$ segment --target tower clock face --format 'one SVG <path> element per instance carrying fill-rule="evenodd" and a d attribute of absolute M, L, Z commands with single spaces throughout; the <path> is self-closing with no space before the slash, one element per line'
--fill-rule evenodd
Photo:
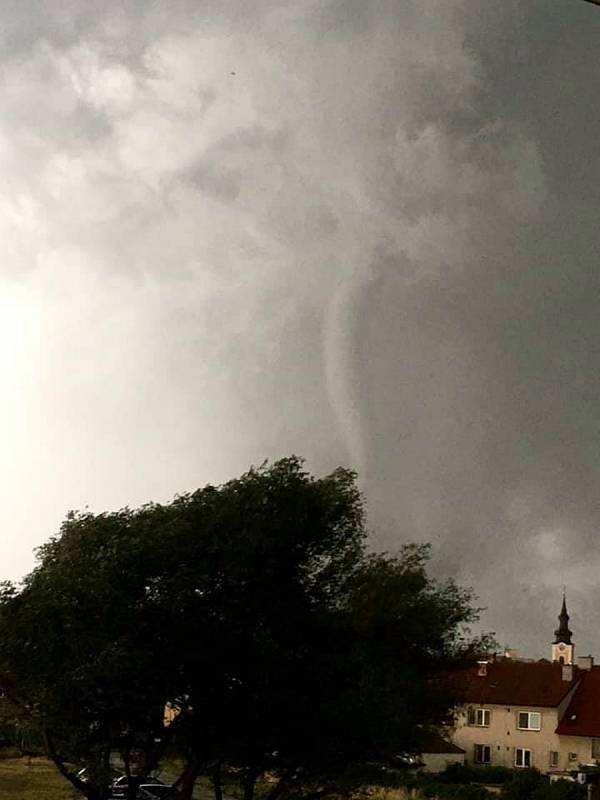
<path fill-rule="evenodd" d="M 560 644 L 558 649 L 561 651 L 564 651 L 566 648 L 564 644 Z"/>

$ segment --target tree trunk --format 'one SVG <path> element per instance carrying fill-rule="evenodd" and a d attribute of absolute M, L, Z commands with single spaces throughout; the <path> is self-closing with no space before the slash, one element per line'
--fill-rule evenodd
<path fill-rule="evenodd" d="M 176 796 L 179 800 L 191 800 L 195 785 L 200 769 L 200 763 L 195 760 L 191 760 L 186 766 L 179 780 Z"/>
<path fill-rule="evenodd" d="M 249 767 L 243 783 L 243 800 L 253 800 L 256 781 L 258 777 L 259 773 L 258 769 L 255 767 Z"/>
<path fill-rule="evenodd" d="M 102 800 L 98 791 L 93 787 L 81 780 L 74 774 L 69 771 L 61 757 L 57 753 L 51 738 L 46 730 L 44 736 L 47 755 L 54 764 L 61 775 L 72 784 L 72 786 L 90 800 Z"/>
<path fill-rule="evenodd" d="M 221 762 L 217 761 L 214 768 L 213 773 L 213 778 L 214 796 L 215 800 L 223 800 L 222 784 L 221 767 Z"/>
<path fill-rule="evenodd" d="M 131 762 L 131 747 L 129 743 L 122 749 L 121 756 L 123 762 L 124 772 L 127 778 L 127 788 L 126 793 L 129 799 L 132 797 Z M 133 795 L 134 800 L 137 793 L 137 786 Z"/>
<path fill-rule="evenodd" d="M 294 770 L 290 768 L 289 770 L 284 771 L 280 778 L 271 791 L 267 795 L 266 800 L 279 800 L 286 795 L 292 785 L 294 774 Z"/>
<path fill-rule="evenodd" d="M 327 786 L 308 794 L 304 796 L 303 800 L 320 800 L 328 794 L 332 793 L 335 787 L 331 786 Z"/>
<path fill-rule="evenodd" d="M 107 777 L 105 778 L 108 782 L 108 785 L 103 786 L 102 791 L 102 797 L 109 798 L 112 793 L 111 788 L 111 773 L 110 769 L 111 759 L 111 752 L 110 741 L 107 741 L 104 747 L 104 751 L 102 755 L 102 762 L 103 774 Z"/>

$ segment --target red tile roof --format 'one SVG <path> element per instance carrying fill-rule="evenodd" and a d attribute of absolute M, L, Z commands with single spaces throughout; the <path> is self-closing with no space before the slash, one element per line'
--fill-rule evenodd
<path fill-rule="evenodd" d="M 600 667 L 595 666 L 590 670 L 583 673 L 583 679 L 561 720 L 556 731 L 559 735 L 566 735 L 600 737 Z"/>
<path fill-rule="evenodd" d="M 452 681 L 462 701 L 466 703 L 524 706 L 556 707 L 581 677 L 582 671 L 573 665 L 571 680 L 563 680 L 563 668 L 561 664 L 544 661 L 531 662 L 508 659 L 499 659 L 488 662 L 486 675 L 479 675 L 479 666 L 469 667 L 459 672 Z"/>

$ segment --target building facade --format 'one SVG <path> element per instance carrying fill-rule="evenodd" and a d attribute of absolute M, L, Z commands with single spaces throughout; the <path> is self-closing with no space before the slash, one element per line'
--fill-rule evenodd
<path fill-rule="evenodd" d="M 466 752 L 465 760 L 470 763 L 513 768 L 534 768 L 557 777 L 573 772 L 583 766 L 600 764 L 600 668 L 593 665 L 593 659 L 589 656 L 576 659 L 564 596 L 558 626 L 551 647 L 551 660 L 532 661 L 519 659 L 508 655 L 487 659 L 461 672 L 459 677 L 462 702 L 457 710 L 452 741 Z"/>

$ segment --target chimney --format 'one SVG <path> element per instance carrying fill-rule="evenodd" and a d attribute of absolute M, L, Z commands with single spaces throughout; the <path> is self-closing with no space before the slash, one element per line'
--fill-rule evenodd
<path fill-rule="evenodd" d="M 486 660 L 482 660 L 477 662 L 478 664 L 478 676 L 482 676 L 483 677 L 487 676 L 488 672 L 488 661 Z"/>
<path fill-rule="evenodd" d="M 573 680 L 573 669 L 572 665 L 566 665 L 562 664 L 562 681 L 569 682 Z"/>
<path fill-rule="evenodd" d="M 577 659 L 577 665 L 579 669 L 586 670 L 591 670 L 593 666 L 593 657 L 590 655 L 586 656 L 579 656 Z"/>

